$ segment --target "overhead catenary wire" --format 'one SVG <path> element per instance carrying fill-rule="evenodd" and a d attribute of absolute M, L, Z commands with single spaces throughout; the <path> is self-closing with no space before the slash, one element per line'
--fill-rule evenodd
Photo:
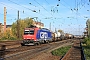
<path fill-rule="evenodd" d="M 1 4 L 6 6 L 12 9 L 14 9 L 18 11 L 19 10 L 21 13 L 22 11 L 16 8 L 12 7 L 1 2 Z M 24 11 L 23 9 L 23 13 L 25 14 Z M 27 15 L 27 14 L 26 13 L 26 15 Z"/>
<path fill-rule="evenodd" d="M 75 11 L 76 9 L 76 19 L 77 17 L 77 16 L 82 17 L 80 14 L 79 10 L 83 7 L 85 7 L 86 1 L 88 0 L 79 0 L 81 1 L 74 0 L 76 1 L 75 5 L 76 5 L 75 9 L 76 7 Z M 83 3 L 83 4 L 82 5 L 82 3 Z M 80 6 L 81 6 L 81 7 L 80 8 Z M 77 20 L 78 20 L 78 19 L 77 18 Z"/>
<path fill-rule="evenodd" d="M 7 11 L 6 13 L 8 17 L 13 18 L 14 21 L 15 19 L 16 21 L 16 17 L 14 17 L 10 15 L 7 14 Z M 0 14 L 4 16 L 3 12 L 2 14 L 1 12 Z M 11 19 L 9 19 L 11 20 L 13 20 Z"/>
<path fill-rule="evenodd" d="M 81 0 L 81 7 L 78 8 L 81 9 L 83 7 L 85 7 L 85 5 L 87 2 L 87 0 Z"/>
<path fill-rule="evenodd" d="M 76 11 L 82 8 L 83 6 L 84 8 L 87 0 L 81 0 L 79 1 L 75 0 L 75 6 L 74 10 L 76 10 Z"/>
<path fill-rule="evenodd" d="M 72 11 L 73 11 L 73 10 L 69 4 L 63 0 L 62 1 L 66 3 Z"/>
<path fill-rule="evenodd" d="M 64 0 L 67 3 L 61 2 L 64 5 L 70 10 L 72 8 L 68 4 L 65 4 L 68 3 Z M 39 7 L 37 5 L 33 4 L 33 8 L 34 6 Z M 78 9 L 79 9 L 79 2 L 78 2 Z M 47 11 L 50 13 L 47 8 L 44 8 L 47 9 Z M 24 11 L 24 14 L 26 14 L 26 12 Z M 18 3 L 19 4 L 23 6 L 22 4 Z M 38 9 L 35 10 L 38 12 Z M 24 6 L 28 8 L 30 7 Z M 20 12 L 22 12 L 20 8 Z M 61 14 L 60 11 L 57 14 L 59 13 Z M 17 7 L 14 8 L 15 10 Z M 35 0 L 39 2 L 38 0 Z M 45 2 L 46 4 L 49 4 Z M 83 6 L 80 4 L 80 6 Z M 43 18 L 40 16 L 40 18 Z M 56 19 L 59 18 L 57 17 Z M 13 0 L 11 0 L 12 2 Z M 49 1 L 47 0 L 47 2 Z M 73 3 L 75 3 L 74 1 Z M 19 1 L 19 0 L 16 1 Z M 40 3 L 43 6 L 42 4 Z M 42 14 L 42 11 L 41 11 Z M 31 14 L 28 14 L 31 15 Z M 61 16 L 58 16 L 61 17 Z M 21 3 L 23 3 L 21 2 Z M 34 10 L 32 9 L 32 10 Z M 70 11 L 70 12 L 72 12 Z M 80 12 L 78 11 L 78 12 Z M 12 15 L 12 16 L 14 16 Z M 54 20 L 54 21 L 56 21 Z M 33 0 L 34 1 L 34 0 Z M 63 0 L 62 0 L 63 1 Z M 85 0 L 86 1 L 86 0 Z M 31 2 L 32 3 L 32 2 Z M 50 4 L 51 4 L 51 3 Z M 8 5 L 8 4 L 7 4 Z M 56 5 L 55 5 L 56 6 Z M 40 6 L 41 7 L 41 6 Z M 59 8 L 59 7 L 58 7 Z M 69 7 L 70 7 L 70 8 Z M 13 9 L 13 8 L 12 8 Z M 30 8 L 31 9 L 31 8 Z M 50 9 L 50 8 L 49 8 Z M 18 9 L 17 9 L 18 10 Z M 44 11 L 43 11 L 44 12 Z M 75 11 L 74 11 L 75 12 Z M 42 15 L 43 16 L 43 15 Z M 72 16 L 73 16 L 73 15 Z M 52 18 L 53 19 L 53 18 Z M 51 19 L 50 19 L 51 20 Z M 62 19 L 61 19 L 62 20 Z M 61 22 L 60 23 L 61 23 Z"/>
<path fill-rule="evenodd" d="M 40 13 L 39 13 L 35 10 L 33 10 L 27 7 L 21 5 L 17 3 L 10 0 L 7 0 L 15 4 L 27 9 L 33 11 L 31 12 L 35 12 L 41 15 L 41 16 L 45 16 L 46 18 L 46 16 Z"/>
<path fill-rule="evenodd" d="M 25 8 L 32 11 L 32 12 L 36 12 L 37 13 L 36 11 L 26 7 L 19 4 L 10 0 L 7 0 L 15 4 Z"/>
<path fill-rule="evenodd" d="M 43 14 L 39 13 L 35 10 L 33 10 L 24 6 L 21 5 L 17 3 L 10 0 L 7 0 L 15 4 L 25 8 L 32 11 L 33 12 L 37 13 L 44 16 Z"/>
<path fill-rule="evenodd" d="M 16 8 L 14 8 L 10 6 L 5 4 L 6 3 L 0 2 L 0 4 L 7 6 L 12 9 L 19 10 Z"/>
<path fill-rule="evenodd" d="M 46 17 L 46 16 L 41 13 L 40 12 L 40 8 L 38 13 L 37 11 L 38 15 L 39 14 Z M 33 5 L 35 4 L 29 3 L 31 5 L 35 7 L 36 7 L 38 6 Z M 38 7 L 38 8 L 39 8 L 40 7 Z"/>
<path fill-rule="evenodd" d="M 60 4 L 67 8 L 71 10 L 71 9 L 72 8 L 68 7 L 59 1 L 58 1 Z M 57 1 L 58 0 L 56 0 L 56 1 Z"/>
<path fill-rule="evenodd" d="M 12 9 L 14 9 L 18 11 L 18 10 L 17 8 L 14 8 L 1 2 L 0 3 L 0 4 L 4 5 Z M 10 16 L 8 15 L 7 14 L 8 17 L 15 18 L 14 20 L 17 20 L 16 17 L 11 17 L 11 14 Z M 24 13 L 24 10 L 23 12 L 26 16 L 27 15 L 29 14 Z M 19 10 L 21 12 L 23 11 Z M 11 18 L 10 20 L 12 20 Z M 3 15 L 3 14 L 2 13 L 2 15 Z M 32 19 L 32 16 L 31 17 Z M 39 19 L 39 18 L 38 17 L 38 19 Z M 41 20 L 41 19 L 40 18 L 40 20 Z"/>
<path fill-rule="evenodd" d="M 37 7 L 31 3 L 28 4 L 35 6 L 33 7 Z"/>
<path fill-rule="evenodd" d="M 39 5 L 46 11 L 53 16 L 50 12 L 48 12 L 46 8 L 45 8 L 39 3 L 35 0 L 34 1 Z"/>
<path fill-rule="evenodd" d="M 76 2 L 77 7 L 76 5 L 77 10 L 75 11 L 77 11 L 76 15 L 79 15 L 81 18 L 81 16 L 78 10 L 82 8 L 84 6 L 85 6 L 87 0 L 81 0 L 79 1 L 75 0 Z M 81 4 L 80 5 L 80 3 L 81 3 Z M 82 3 L 83 3 L 83 4 L 82 5 Z M 81 6 L 81 7 L 80 8 L 80 6 Z"/>
<path fill-rule="evenodd" d="M 47 5 L 51 5 L 47 2 L 47 0 L 45 0 L 46 2 L 47 3 L 49 4 Z"/>
<path fill-rule="evenodd" d="M 4 5 L 10 8 L 10 9 L 14 9 L 18 11 L 18 10 L 18 9 L 5 4 L 1 2 L 0 4 Z M 24 11 L 23 9 L 23 13 L 25 14 Z M 20 9 L 19 11 L 22 12 Z M 28 15 L 27 13 L 26 15 Z"/>
<path fill-rule="evenodd" d="M 64 4 L 59 0 L 55 0 L 59 3 L 57 4 L 60 4 L 73 12 L 74 12 L 72 8 L 71 7 L 67 5 L 68 6 L 64 5 L 67 3 L 64 1 L 65 4 Z M 59 12 L 58 13 L 59 15 Z"/>
<path fill-rule="evenodd" d="M 73 11 L 75 14 L 75 11 L 74 11 L 73 10 L 70 6 L 68 7 L 59 1 L 57 1 L 65 7 L 72 11 L 73 14 Z M 64 3 L 66 3 L 65 0 Z M 70 17 L 69 16 L 69 18 L 70 18 Z"/>
<path fill-rule="evenodd" d="M 5 15 L 1 13 L 0 13 L 1 15 Z M 9 17 L 12 17 L 8 15 L 6 15 Z M 11 18 L 15 18 L 15 19 L 17 18 L 13 17 Z"/>
<path fill-rule="evenodd" d="M 28 3 L 31 5 L 35 7 L 38 7 L 36 6 L 31 3 Z M 38 10 L 39 12 L 40 14 L 40 9 Z"/>
<path fill-rule="evenodd" d="M 71 9 L 73 9 L 66 6 L 59 1 L 59 3 L 66 7 L 66 8 Z M 79 7 L 78 3 L 80 2 L 76 2 L 76 6 L 77 10 Z M 78 15 L 81 17 L 80 14 L 75 14 Z M 77 19 L 77 18 L 76 17 L 76 19 Z"/>

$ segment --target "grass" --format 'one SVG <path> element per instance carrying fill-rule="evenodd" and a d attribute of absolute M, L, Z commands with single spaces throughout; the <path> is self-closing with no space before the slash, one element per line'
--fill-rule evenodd
<path fill-rule="evenodd" d="M 60 56 L 64 56 L 66 53 L 71 47 L 72 46 L 65 46 L 67 47 L 62 47 L 51 52 L 53 54 L 51 55 Z"/>

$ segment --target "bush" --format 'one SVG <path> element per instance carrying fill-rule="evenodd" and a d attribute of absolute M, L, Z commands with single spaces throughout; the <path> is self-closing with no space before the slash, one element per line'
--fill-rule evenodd
<path fill-rule="evenodd" d="M 14 37 L 10 37 L 8 38 L 4 36 L 4 38 L 3 36 L 0 40 L 16 40 L 18 39 Z"/>
<path fill-rule="evenodd" d="M 7 38 L 6 37 L 2 37 L 1 40 L 6 40 Z"/>
<path fill-rule="evenodd" d="M 9 40 L 16 40 L 18 39 L 14 37 L 10 37 Z"/>
<path fill-rule="evenodd" d="M 88 37 L 84 39 L 84 44 L 85 44 L 87 45 L 83 45 L 86 58 L 86 60 L 90 60 L 90 37 L 89 39 Z"/>
<path fill-rule="evenodd" d="M 90 38 L 86 37 L 83 42 L 85 45 L 89 39 Z"/>

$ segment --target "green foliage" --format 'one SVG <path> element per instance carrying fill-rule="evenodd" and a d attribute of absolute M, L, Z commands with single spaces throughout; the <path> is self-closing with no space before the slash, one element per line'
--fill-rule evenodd
<path fill-rule="evenodd" d="M 64 56 L 66 53 L 70 48 L 70 46 L 65 46 L 67 47 L 62 47 L 58 49 L 51 52 L 53 56 L 54 55 L 59 56 Z"/>
<path fill-rule="evenodd" d="M 90 39 L 87 37 L 85 38 L 84 39 L 83 43 L 87 44 L 86 43 L 88 42 L 86 41 Z"/>
<path fill-rule="evenodd" d="M 10 37 L 8 38 L 5 36 L 0 39 L 1 40 L 16 40 L 16 38 L 14 37 Z"/>
<path fill-rule="evenodd" d="M 26 18 L 24 19 L 19 19 L 18 21 L 19 25 L 17 25 L 17 20 L 16 22 L 12 24 L 12 33 L 14 37 L 17 37 L 17 31 L 18 33 L 17 29 L 18 31 L 17 27 L 19 27 L 19 34 L 20 38 L 18 39 L 22 39 L 23 34 L 24 32 L 24 28 L 29 27 L 31 27 L 29 26 L 33 24 L 33 20 L 30 18 Z"/>
<path fill-rule="evenodd" d="M 5 36 L 0 39 L 2 40 L 6 40 L 7 38 Z"/>
<path fill-rule="evenodd" d="M 84 51 L 86 58 L 86 60 L 90 60 L 90 38 L 86 37 L 84 40 L 83 47 L 84 47 Z"/>
<path fill-rule="evenodd" d="M 84 44 L 89 45 L 90 45 L 90 38 L 86 37 L 83 42 Z"/>
<path fill-rule="evenodd" d="M 14 37 L 10 37 L 9 40 L 16 40 L 18 39 Z"/>
<path fill-rule="evenodd" d="M 17 23 L 15 23 L 17 22 L 13 23 L 11 28 L 12 32 L 12 34 L 15 38 L 17 35 Z"/>
<path fill-rule="evenodd" d="M 90 58 L 90 46 L 82 46 L 84 47 L 84 51 L 86 59 L 87 60 L 89 60 Z"/>
<path fill-rule="evenodd" d="M 30 18 L 26 18 L 24 19 L 19 19 L 18 22 L 19 25 L 17 25 L 17 21 L 13 23 L 11 28 L 7 28 L 6 31 L 7 32 L 1 33 L 0 31 L 0 40 L 17 40 L 17 39 L 19 40 L 20 39 L 21 40 L 24 32 L 24 28 L 29 27 L 31 26 L 29 25 L 33 25 L 33 20 Z M 19 39 L 16 37 L 19 35 L 16 33 L 19 31 L 19 34 L 20 38 Z M 17 28 L 18 26 L 19 28 L 20 29 Z M 17 30 L 18 30 L 18 31 L 17 31 Z"/>

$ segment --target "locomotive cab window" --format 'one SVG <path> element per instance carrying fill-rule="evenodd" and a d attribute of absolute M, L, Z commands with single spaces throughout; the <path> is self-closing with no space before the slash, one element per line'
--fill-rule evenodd
<path fill-rule="evenodd" d="M 30 34 L 33 35 L 34 35 L 34 30 L 30 30 Z"/>
<path fill-rule="evenodd" d="M 24 32 L 24 36 L 25 35 L 29 34 L 29 30 L 25 30 Z"/>
<path fill-rule="evenodd" d="M 24 35 L 31 34 L 29 35 L 34 35 L 34 30 L 25 30 L 24 33 Z"/>

